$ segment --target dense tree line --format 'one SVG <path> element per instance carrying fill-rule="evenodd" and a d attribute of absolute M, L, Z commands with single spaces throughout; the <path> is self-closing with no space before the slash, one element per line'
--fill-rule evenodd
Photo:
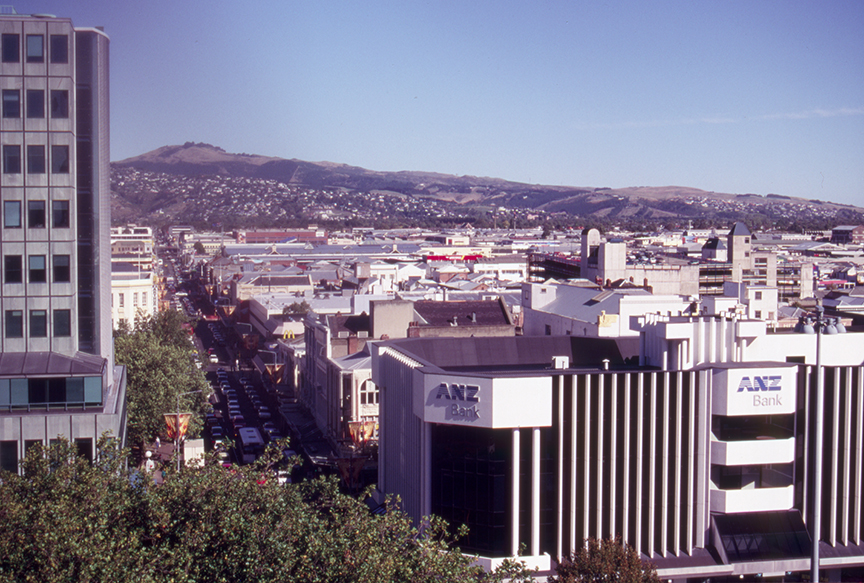
<path fill-rule="evenodd" d="M 74 445 L 62 440 L 48 447 L 36 446 L 27 451 L 22 475 L 4 474 L 0 483 L 0 516 L 6 536 L 0 537 L 0 581 L 65 582 L 236 582 L 240 581 L 369 582 L 499 582 L 505 577 L 515 582 L 528 581 L 530 574 L 521 563 L 510 562 L 491 575 L 471 566 L 471 558 L 460 553 L 442 520 L 432 519 L 417 527 L 390 502 L 384 514 L 373 514 L 364 502 L 341 493 L 335 480 L 326 478 L 288 485 L 278 484 L 270 471 L 278 456 L 266 456 L 256 465 L 228 470 L 210 460 L 204 466 L 169 470 L 163 483 L 156 485 L 151 474 L 127 468 L 127 452 L 117 448 L 116 440 L 102 438 L 95 463 L 79 458 Z"/>

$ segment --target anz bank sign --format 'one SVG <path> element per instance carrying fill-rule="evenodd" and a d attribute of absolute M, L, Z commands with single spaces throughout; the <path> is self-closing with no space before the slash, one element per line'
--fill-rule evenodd
<path fill-rule="evenodd" d="M 712 384 L 712 402 L 714 414 L 733 416 L 775 414 L 792 413 L 795 409 L 796 385 L 796 366 L 778 366 L 774 367 L 733 369 L 729 368 L 715 369 Z"/>
<path fill-rule="evenodd" d="M 414 412 L 426 422 L 490 428 L 515 427 L 541 427 L 551 425 L 551 379 L 547 377 L 520 378 L 464 377 L 436 374 L 428 374 L 423 377 L 423 391 L 415 393 Z"/>

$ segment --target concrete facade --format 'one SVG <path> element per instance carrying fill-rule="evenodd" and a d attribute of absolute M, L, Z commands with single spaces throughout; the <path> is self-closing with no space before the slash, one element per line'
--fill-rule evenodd
<path fill-rule="evenodd" d="M 98 436 L 106 429 L 122 440 L 125 436 L 125 374 L 114 367 L 111 310 L 108 51 L 109 39 L 100 29 L 75 28 L 68 18 L 6 14 L 0 16 L 0 32 L 3 38 L 0 77 L 4 108 L 0 129 L 0 149 L 4 162 L 0 176 L 0 192 L 3 202 L 3 228 L 0 234 L 0 254 L 3 258 L 0 312 L 3 317 L 0 363 L 0 460 L 4 469 L 14 471 L 27 446 L 63 435 L 78 444 L 81 453 L 92 456 Z"/>

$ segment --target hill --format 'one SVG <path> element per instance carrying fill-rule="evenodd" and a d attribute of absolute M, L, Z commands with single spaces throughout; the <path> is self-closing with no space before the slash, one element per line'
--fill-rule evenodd
<path fill-rule="evenodd" d="M 243 223 L 246 218 L 321 220 L 401 220 L 405 226 L 442 219 L 446 222 L 465 220 L 477 221 L 500 212 L 543 220 L 551 215 L 596 222 L 652 223 L 685 219 L 714 223 L 748 218 L 753 226 L 803 224 L 821 228 L 841 223 L 864 223 L 864 212 L 857 207 L 771 194 L 765 195 L 715 193 L 682 186 L 617 188 L 534 185 L 487 177 L 460 176 L 418 171 L 383 172 L 342 164 L 229 153 L 213 145 L 188 142 L 182 145 L 166 146 L 142 155 L 112 163 L 112 188 L 115 194 L 115 216 L 120 220 L 140 220 L 147 217 L 178 221 L 210 220 L 216 211 L 223 221 Z"/>

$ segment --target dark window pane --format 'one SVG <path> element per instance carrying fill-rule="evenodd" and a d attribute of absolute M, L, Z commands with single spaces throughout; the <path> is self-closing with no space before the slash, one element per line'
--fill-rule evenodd
<path fill-rule="evenodd" d="M 52 172 L 55 174 L 69 174 L 69 146 L 65 145 L 52 145 L 51 149 L 52 163 Z"/>
<path fill-rule="evenodd" d="M 4 258 L 4 267 L 5 283 L 23 283 L 23 261 L 21 255 L 6 255 Z"/>
<path fill-rule="evenodd" d="M 67 309 L 62 310 L 54 310 L 53 314 L 54 336 L 59 337 L 66 337 L 71 336 L 71 311 Z"/>
<path fill-rule="evenodd" d="M 44 94 L 45 94 L 44 90 L 26 90 L 27 104 L 27 110 L 26 114 L 28 118 L 44 118 L 45 116 Z"/>
<path fill-rule="evenodd" d="M 20 61 L 19 36 L 18 34 L 2 34 L 2 62 L 8 63 L 12 62 L 16 63 Z"/>
<path fill-rule="evenodd" d="M 52 202 L 53 220 L 53 228 L 68 228 L 70 225 L 70 216 L 69 201 L 65 200 L 58 200 Z"/>
<path fill-rule="evenodd" d="M 68 114 L 69 94 L 67 90 L 51 90 L 50 94 L 51 96 L 51 117 L 54 119 L 64 119 L 68 118 Z"/>
<path fill-rule="evenodd" d="M 19 338 L 23 337 L 23 310 L 6 310 L 5 315 L 5 338 Z"/>
<path fill-rule="evenodd" d="M 27 155 L 28 159 L 27 172 L 30 174 L 45 174 L 45 145 L 27 145 Z"/>
<path fill-rule="evenodd" d="M 21 201 L 4 201 L 4 226 L 7 228 L 21 228 Z"/>
<path fill-rule="evenodd" d="M 66 384 L 64 378 L 53 377 L 48 379 L 48 403 L 66 403 Z"/>
<path fill-rule="evenodd" d="M 28 201 L 28 228 L 44 228 L 46 225 L 46 206 L 45 201 Z"/>
<path fill-rule="evenodd" d="M 29 279 L 30 283 L 45 283 L 47 279 L 46 259 L 44 255 L 31 255 L 28 257 Z"/>
<path fill-rule="evenodd" d="M 27 62 L 32 63 L 39 63 L 44 62 L 44 37 L 41 35 L 27 35 L 26 38 Z"/>
<path fill-rule="evenodd" d="M 50 63 L 68 63 L 68 37 L 65 35 L 50 35 Z"/>
<path fill-rule="evenodd" d="M 92 438 L 77 438 L 75 441 L 75 445 L 79 456 L 89 461 L 93 461 L 93 442 Z"/>
<path fill-rule="evenodd" d="M 13 473 L 18 473 L 18 441 L 2 441 L 0 444 L 0 469 Z"/>
<path fill-rule="evenodd" d="M 30 337 L 47 337 L 47 310 L 30 310 Z"/>
<path fill-rule="evenodd" d="M 3 172 L 7 174 L 19 174 L 21 171 L 21 149 L 19 145 L 3 145 Z"/>
<path fill-rule="evenodd" d="M 62 283 L 65 282 L 70 282 L 71 278 L 70 267 L 70 255 L 54 255 L 52 260 L 53 262 L 53 278 L 54 282 Z"/>
<path fill-rule="evenodd" d="M 31 404 L 43 404 L 47 402 L 48 396 L 48 378 L 32 378 L 27 379 L 28 387 L 28 402 Z M 31 319 L 32 317 L 32 310 L 31 312 Z"/>
<path fill-rule="evenodd" d="M 20 90 L 2 90 L 2 97 L 3 101 L 2 110 L 2 116 L 5 118 L 20 118 Z"/>

